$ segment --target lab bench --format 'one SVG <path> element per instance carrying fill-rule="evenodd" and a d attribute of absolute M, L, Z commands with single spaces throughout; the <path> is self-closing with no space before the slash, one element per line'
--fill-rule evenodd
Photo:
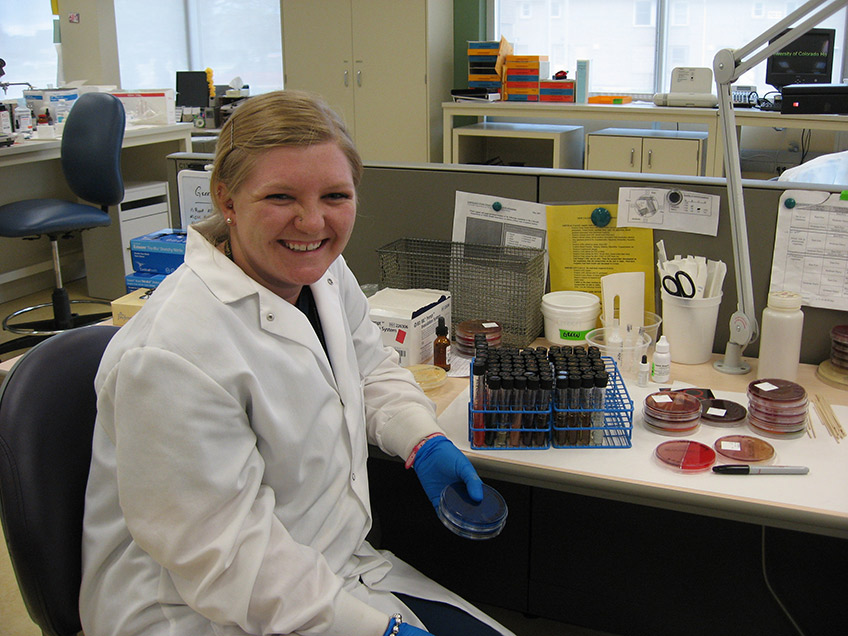
<path fill-rule="evenodd" d="M 710 473 L 680 474 L 659 465 L 652 457 L 655 446 L 671 438 L 647 431 L 641 420 L 641 404 L 650 388 L 628 387 L 635 402 L 633 448 L 489 451 L 471 450 L 467 434 L 467 378 L 452 378 L 430 395 L 437 405 L 442 426 L 474 464 L 485 481 L 501 492 L 510 510 L 504 532 L 494 539 L 479 542 L 457 537 L 442 527 L 411 470 L 376 453 L 370 462 L 373 507 L 378 520 L 374 541 L 473 602 L 489 604 L 614 634 L 695 635 L 744 631 L 788 636 L 796 632 L 768 590 L 765 578 L 807 634 L 827 634 L 848 620 L 848 610 L 842 600 L 848 591 L 844 576 L 848 562 L 848 448 L 830 437 L 810 407 L 816 438 L 769 440 L 778 449 L 778 463 L 805 463 L 811 468 L 809 476 L 727 477 Z M 712 388 L 717 396 L 744 399 L 745 386 L 756 377 L 756 359 L 747 359 L 754 370 L 745 376 L 731 376 L 715 371 L 711 365 L 672 365 L 672 380 Z M 798 382 L 811 394 L 825 394 L 844 423 L 848 421 L 848 393 L 818 381 L 814 365 L 801 365 Z M 748 428 L 720 429 L 702 424 L 693 438 L 706 442 L 729 432 L 746 433 Z"/>

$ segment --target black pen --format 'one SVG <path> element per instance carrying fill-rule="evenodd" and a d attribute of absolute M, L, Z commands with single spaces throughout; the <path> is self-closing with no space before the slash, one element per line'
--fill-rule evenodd
<path fill-rule="evenodd" d="M 805 466 L 782 466 L 778 465 L 766 466 L 734 465 L 719 465 L 712 468 L 713 472 L 720 474 L 742 474 L 746 475 L 767 474 L 808 474 L 809 468 Z"/>

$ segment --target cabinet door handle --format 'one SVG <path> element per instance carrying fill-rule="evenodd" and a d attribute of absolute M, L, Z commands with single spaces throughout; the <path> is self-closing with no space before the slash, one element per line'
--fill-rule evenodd
<path fill-rule="evenodd" d="M 344 79 L 344 86 L 347 87 L 349 86 L 349 72 L 346 68 L 343 75 Z"/>
<path fill-rule="evenodd" d="M 630 165 L 633 166 L 635 165 L 634 161 L 635 157 L 635 148 L 631 148 L 630 159 Z"/>
<path fill-rule="evenodd" d="M 648 153 L 648 167 L 651 168 L 652 166 L 652 150 L 649 150 Z"/>
<path fill-rule="evenodd" d="M 357 72 L 357 84 L 360 88 L 362 85 L 362 72 L 363 71 L 359 70 Z"/>

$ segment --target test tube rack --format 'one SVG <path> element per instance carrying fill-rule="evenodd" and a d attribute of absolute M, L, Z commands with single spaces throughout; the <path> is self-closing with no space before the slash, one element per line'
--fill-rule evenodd
<path fill-rule="evenodd" d="M 475 392 L 475 375 L 469 374 L 471 400 L 468 404 L 468 427 L 470 447 L 474 450 L 532 450 L 582 448 L 628 448 L 632 447 L 633 403 L 613 358 L 602 356 L 609 379 L 605 392 L 603 408 L 562 408 L 562 404 L 557 402 L 556 390 L 551 391 L 551 399 L 542 404 L 537 404 L 538 410 L 529 409 L 513 410 L 506 408 L 476 408 L 473 399 Z"/>

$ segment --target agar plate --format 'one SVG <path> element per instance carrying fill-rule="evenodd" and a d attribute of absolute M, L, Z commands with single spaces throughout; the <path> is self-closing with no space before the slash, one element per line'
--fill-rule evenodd
<path fill-rule="evenodd" d="M 715 450 L 720 454 L 731 459 L 743 462 L 761 462 L 769 460 L 773 458 L 775 453 L 774 447 L 766 441 L 759 438 L 746 435 L 730 435 L 719 438 L 714 444 Z"/>
<path fill-rule="evenodd" d="M 685 472 L 692 472 L 708 470 L 715 462 L 717 454 L 713 449 L 703 443 L 691 440 L 666 441 L 657 447 L 655 453 L 658 459 L 665 464 Z"/>
<path fill-rule="evenodd" d="M 445 487 L 441 494 L 439 506 L 437 512 L 439 518 L 446 527 L 457 535 L 471 539 L 480 540 L 496 537 L 504 527 L 508 512 L 506 503 L 502 496 L 494 489 L 483 483 L 483 498 L 481 502 L 475 502 L 468 495 L 464 482 L 456 482 Z"/>
<path fill-rule="evenodd" d="M 745 407 L 738 403 L 730 400 L 722 399 L 704 399 L 701 406 L 702 410 L 701 417 L 705 422 L 715 426 L 734 426 L 742 424 L 747 414 Z"/>

